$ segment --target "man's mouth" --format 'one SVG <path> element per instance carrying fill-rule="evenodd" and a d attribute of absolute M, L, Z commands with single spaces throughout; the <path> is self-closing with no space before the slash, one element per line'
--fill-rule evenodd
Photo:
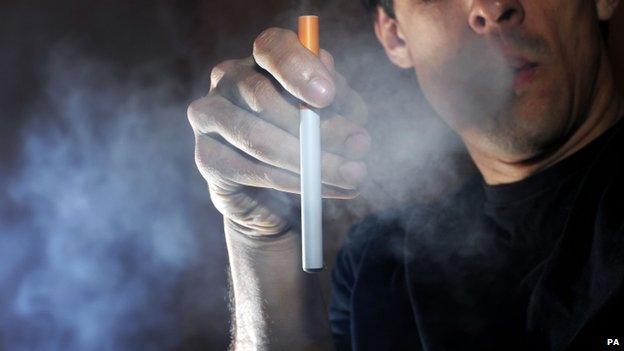
<path fill-rule="evenodd" d="M 520 90 L 524 88 L 530 84 L 535 80 L 536 72 L 538 68 L 539 64 L 523 59 L 516 59 L 512 67 L 514 75 L 513 84 L 513 89 L 516 91 Z"/>

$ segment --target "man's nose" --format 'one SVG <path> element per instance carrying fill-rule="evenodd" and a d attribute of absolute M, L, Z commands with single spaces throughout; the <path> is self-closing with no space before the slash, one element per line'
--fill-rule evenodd
<path fill-rule="evenodd" d="M 474 31 L 479 34 L 487 34 L 497 30 L 520 25 L 524 19 L 524 10 L 521 4 L 516 0 L 474 0 L 469 17 L 469 24 Z"/>

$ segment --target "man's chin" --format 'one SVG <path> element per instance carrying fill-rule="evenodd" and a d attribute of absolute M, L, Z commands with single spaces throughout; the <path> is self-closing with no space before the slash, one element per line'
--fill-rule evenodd
<path fill-rule="evenodd" d="M 497 135 L 493 137 L 504 150 L 508 160 L 515 163 L 522 162 L 529 162 L 536 159 L 542 158 L 561 145 L 565 140 L 567 133 L 567 127 L 566 120 L 561 118 L 553 110 L 541 108 L 524 109 L 512 112 L 503 118 L 507 121 L 499 124 L 499 130 L 495 132 Z"/>

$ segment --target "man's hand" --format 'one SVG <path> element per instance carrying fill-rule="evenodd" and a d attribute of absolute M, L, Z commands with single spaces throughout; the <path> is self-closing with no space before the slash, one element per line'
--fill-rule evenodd
<path fill-rule="evenodd" d="M 217 209 L 240 231 L 252 236 L 280 234 L 288 228 L 288 219 L 282 205 L 275 206 L 280 197 L 280 192 L 300 193 L 299 162 L 299 101 L 321 109 L 322 163 L 322 194 L 325 198 L 348 199 L 358 195 L 358 186 L 366 174 L 366 167 L 362 160 L 370 149 L 371 137 L 362 126 L 368 116 L 364 103 L 357 93 L 347 86 L 345 79 L 335 71 L 332 55 L 322 49 L 318 58 L 300 44 L 296 34 L 289 30 L 272 28 L 260 33 L 253 45 L 253 55 L 247 58 L 222 62 L 212 70 L 209 95 L 195 101 L 188 107 L 188 117 L 195 134 L 196 143 L 195 156 L 197 167 L 209 185 L 211 198 Z"/>

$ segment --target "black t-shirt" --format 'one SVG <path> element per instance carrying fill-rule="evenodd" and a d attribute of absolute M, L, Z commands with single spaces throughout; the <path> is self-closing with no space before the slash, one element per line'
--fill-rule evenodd
<path fill-rule="evenodd" d="M 401 210 L 390 210 L 370 216 L 351 228 L 332 273 L 333 288 L 330 315 L 335 344 L 339 350 L 624 350 L 624 174 L 621 167 L 624 148 L 624 118 L 581 150 L 558 163 L 519 182 L 495 186 L 488 186 L 479 175 L 456 193 L 432 205 L 413 205 Z"/>

